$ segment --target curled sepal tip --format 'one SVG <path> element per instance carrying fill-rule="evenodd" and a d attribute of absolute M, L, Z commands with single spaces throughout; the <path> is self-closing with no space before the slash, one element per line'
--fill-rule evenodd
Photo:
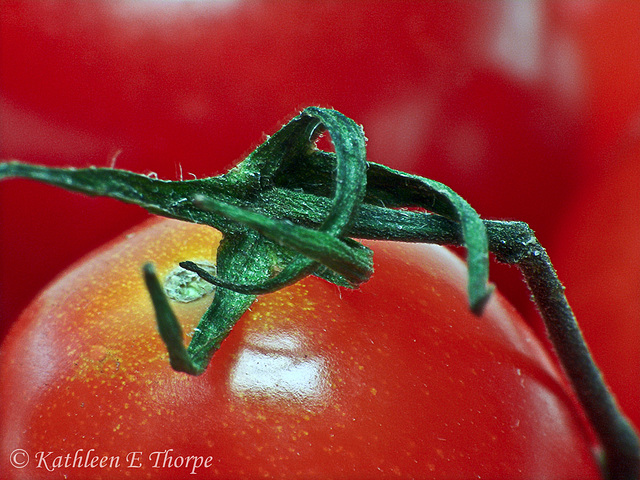
<path fill-rule="evenodd" d="M 494 284 L 486 283 L 482 288 L 481 286 L 480 295 L 473 297 L 470 293 L 470 308 L 471 312 L 478 316 L 482 315 L 487 304 L 491 298 L 495 288 Z"/>
<path fill-rule="evenodd" d="M 155 269 L 152 264 L 148 263 L 143 266 L 144 279 L 152 301 L 156 316 L 156 321 L 160 335 L 168 350 L 171 365 L 174 370 L 184 372 L 193 375 L 200 375 L 204 370 L 195 365 L 188 354 L 183 342 L 183 331 L 170 305 L 163 288 L 155 272 Z"/>
<path fill-rule="evenodd" d="M 368 172 L 368 189 L 366 201 L 371 202 L 381 202 L 390 207 L 420 207 L 459 223 L 462 234 L 462 244 L 467 249 L 468 281 L 468 290 L 470 309 L 475 315 L 481 315 L 494 289 L 489 282 L 489 248 L 488 235 L 483 221 L 474 209 L 459 195 L 449 187 L 439 182 L 392 169 L 388 167 L 370 162 Z"/>

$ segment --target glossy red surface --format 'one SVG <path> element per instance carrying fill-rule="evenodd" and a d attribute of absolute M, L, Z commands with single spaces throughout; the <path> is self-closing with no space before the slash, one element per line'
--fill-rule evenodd
<path fill-rule="evenodd" d="M 591 451 L 591 439 L 555 365 L 526 324 L 498 293 L 480 318 L 469 313 L 465 290 L 466 270 L 460 259 L 442 247 L 374 243 L 377 275 L 358 291 L 348 291 L 314 278 L 262 297 L 240 321 L 201 378 L 173 372 L 155 329 L 153 311 L 136 263 L 152 256 L 162 278 L 183 258 L 213 259 L 217 235 L 209 228 L 165 220 L 136 230 L 69 270 L 26 310 L 0 352 L 0 462 L 5 478 L 50 478 L 56 456 L 117 457 L 120 463 L 112 468 L 87 468 L 75 465 L 54 470 L 71 478 L 124 478 L 133 471 L 127 467 L 134 460 L 142 466 L 134 474 L 156 478 L 192 478 L 192 468 L 169 467 L 164 457 L 203 457 L 203 465 L 195 471 L 208 478 L 548 478 L 600 478 Z M 188 330 L 194 326 L 211 298 L 203 298 L 188 304 L 175 304 L 177 314 Z M 22 470 L 7 464 L 16 447 L 28 452 L 32 461 Z M 37 452 L 54 452 L 39 461 Z"/>

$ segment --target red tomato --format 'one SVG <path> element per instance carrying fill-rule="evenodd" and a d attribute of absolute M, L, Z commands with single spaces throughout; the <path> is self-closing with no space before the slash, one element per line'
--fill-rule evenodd
<path fill-rule="evenodd" d="M 595 359 L 623 408 L 634 423 L 640 426 L 640 253 L 640 243 L 640 206 L 638 191 L 640 183 L 640 137 L 636 136 L 614 151 L 618 168 L 603 171 L 602 176 L 587 185 L 574 204 L 550 250 L 557 260 L 556 267 L 567 288 L 566 294 L 576 314 Z"/>
<path fill-rule="evenodd" d="M 375 249 L 376 273 L 360 290 L 349 291 L 313 278 L 261 298 L 236 326 L 202 377 L 193 377 L 173 371 L 154 325 L 154 314 L 141 275 L 140 264 L 153 259 L 162 279 L 183 259 L 214 261 L 219 234 L 212 228 L 165 220 L 145 224 L 97 251 L 65 273 L 33 302 L 8 336 L 0 354 L 0 464 L 5 478 L 51 478 L 52 472 L 70 478 L 192 478 L 192 470 L 206 478 L 600 478 L 592 452 L 593 440 L 555 364 L 517 313 L 498 293 L 491 299 L 483 318 L 469 313 L 465 286 L 466 270 L 462 262 L 444 247 L 368 242 Z M 210 300 L 209 295 L 189 303 L 173 304 L 187 331 L 194 327 Z"/>
<path fill-rule="evenodd" d="M 138 171 L 155 171 L 163 178 L 220 173 L 301 107 L 314 104 L 332 106 L 366 126 L 370 160 L 442 181 L 460 192 L 484 217 L 521 219 L 532 224 L 544 243 L 557 226 L 556 210 L 565 203 L 586 173 L 582 152 L 606 128 L 610 140 L 628 110 L 611 110 L 610 105 L 638 106 L 631 85 L 637 30 L 633 6 L 622 12 L 608 2 L 588 2 L 589 8 L 578 8 L 575 2 L 382 2 L 378 0 L 353 2 L 162 2 L 130 0 L 50 1 L 4 1 L 0 13 L 0 139 L 0 157 L 16 157 L 35 163 L 107 166 L 118 151 L 117 166 Z M 104 200 L 83 201 L 82 212 L 74 208 L 75 197 L 24 182 L 0 183 L 0 252 L 1 316 L 12 320 L 44 284 L 69 263 L 142 219 L 144 213 Z M 619 84 L 612 66 L 631 65 Z M 515 289 L 528 301 L 520 281 L 504 283 L 504 289 Z M 616 48 L 608 48 L 613 35 Z"/>

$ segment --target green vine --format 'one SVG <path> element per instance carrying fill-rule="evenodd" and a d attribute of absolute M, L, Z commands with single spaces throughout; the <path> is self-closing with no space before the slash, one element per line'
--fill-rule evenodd
<path fill-rule="evenodd" d="M 488 282 L 489 250 L 502 262 L 518 265 L 527 281 L 561 363 L 598 436 L 604 450 L 603 471 L 608 479 L 637 479 L 640 472 L 640 448 L 637 435 L 618 408 L 589 353 L 550 260 L 529 227 L 521 222 L 483 221 L 468 203 L 443 184 L 366 161 L 364 130 L 353 121 L 333 110 L 311 107 L 295 117 L 228 173 L 211 178 L 182 181 L 166 181 L 112 168 L 51 168 L 12 161 L 0 163 L 0 178 L 25 177 L 91 195 L 106 196 L 140 206 L 157 215 L 213 226 L 224 234 L 219 248 L 215 275 L 209 267 L 186 261 L 180 265 L 219 287 L 187 347 L 183 343 L 183 332 L 151 264 L 143 266 L 144 278 L 154 306 L 160 334 L 167 347 L 173 369 L 197 376 L 206 370 L 212 356 L 233 327 L 260 294 L 270 293 L 312 274 L 338 285 L 355 288 L 373 274 L 372 252 L 354 239 L 378 239 L 463 246 L 467 251 L 469 307 L 479 315 L 493 290 Z M 316 149 L 316 139 L 328 130 L 335 148 L 335 154 Z"/>

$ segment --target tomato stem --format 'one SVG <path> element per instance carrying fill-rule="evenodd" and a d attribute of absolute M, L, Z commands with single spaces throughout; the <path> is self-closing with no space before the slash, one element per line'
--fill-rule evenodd
<path fill-rule="evenodd" d="M 336 237 L 327 232 L 300 226 L 288 221 L 276 220 L 268 216 L 220 202 L 214 199 L 200 195 L 194 200 L 201 209 L 215 213 L 253 229 L 265 237 L 300 254 L 297 258 L 288 265 L 285 270 L 261 285 L 233 286 L 227 283 L 226 287 L 245 293 L 269 293 L 295 282 L 313 273 L 317 266 L 316 262 L 323 264 L 342 276 L 351 284 L 358 285 L 369 279 L 373 271 L 372 252 L 361 244 Z"/>
<path fill-rule="evenodd" d="M 621 411 L 593 359 L 564 292 L 564 287 L 561 283 L 546 251 L 540 244 L 531 228 L 523 222 L 489 222 L 488 230 L 499 246 L 494 250 L 497 260 L 517 265 L 522 272 L 543 320 L 549 337 L 562 366 L 571 383 L 576 394 L 602 445 L 604 455 L 602 468 L 606 479 L 637 479 L 640 474 L 640 445 L 637 434 L 631 424 Z"/>
<path fill-rule="evenodd" d="M 218 249 L 216 277 L 192 261 L 180 265 L 219 287 L 186 348 L 182 330 L 151 264 L 143 267 L 143 276 L 152 300 L 160 334 L 167 347 L 172 368 L 196 376 L 205 371 L 212 356 L 258 294 L 273 292 L 310 274 L 351 289 L 368 280 L 373 271 L 372 252 L 353 238 L 460 245 L 467 250 L 469 306 L 479 316 L 493 290 L 488 281 L 489 250 L 502 262 L 518 265 L 527 281 L 561 363 L 598 436 L 605 453 L 603 470 L 608 479 L 638 479 L 640 468 L 638 437 L 616 404 L 590 354 L 548 256 L 529 227 L 521 222 L 483 221 L 469 204 L 444 184 L 366 161 L 365 138 L 361 127 L 337 111 L 311 107 L 295 117 L 228 173 L 216 177 L 184 181 L 165 181 L 130 172 L 107 168 L 67 169 L 31 165 L 15 161 L 0 163 L 0 178 L 25 177 L 91 195 L 106 196 L 143 207 L 154 214 L 212 226 L 225 235 Z M 324 131 L 329 131 L 336 153 L 317 150 L 315 142 Z M 418 207 L 421 211 L 408 211 L 403 207 Z"/>

